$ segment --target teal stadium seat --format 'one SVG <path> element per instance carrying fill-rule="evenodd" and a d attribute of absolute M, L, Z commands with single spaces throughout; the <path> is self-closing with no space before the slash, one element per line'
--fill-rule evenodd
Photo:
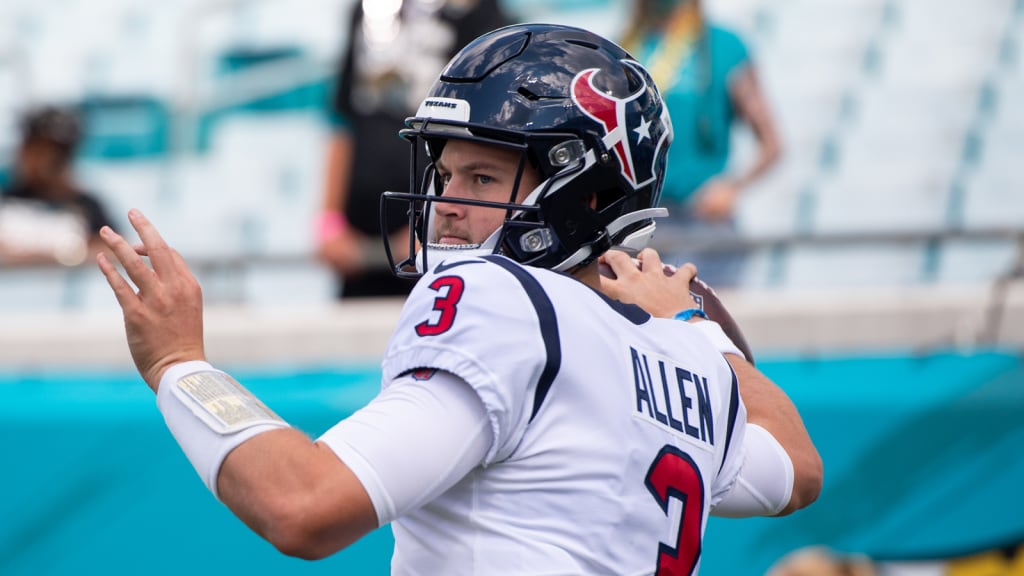
<path fill-rule="evenodd" d="M 1024 75 L 1011 71 L 1003 80 L 998 91 L 996 110 L 984 130 L 977 164 L 966 177 L 966 185 L 963 203 L 962 226 L 969 228 L 1000 227 L 1021 227 L 1024 223 L 1024 173 L 1020 166 L 1024 144 Z"/>

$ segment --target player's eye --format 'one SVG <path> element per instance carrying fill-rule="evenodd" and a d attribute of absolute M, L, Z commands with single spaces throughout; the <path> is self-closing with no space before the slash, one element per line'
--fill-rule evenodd
<path fill-rule="evenodd" d="M 495 180 L 491 176 L 483 174 L 477 174 L 476 177 L 478 184 L 488 184 L 493 182 Z"/>

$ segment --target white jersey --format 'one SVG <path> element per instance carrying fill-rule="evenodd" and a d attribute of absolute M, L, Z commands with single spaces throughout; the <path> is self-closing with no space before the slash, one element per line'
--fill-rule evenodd
<path fill-rule="evenodd" d="M 481 465 L 440 496 L 394 521 L 395 574 L 696 574 L 702 539 L 710 507 L 730 489 L 741 463 L 740 450 L 729 450 L 741 441 L 746 417 L 732 370 L 721 354 L 687 322 L 652 318 L 637 307 L 613 302 L 572 277 L 520 265 L 502 256 L 444 261 L 422 278 L 408 299 L 382 365 L 385 387 L 399 376 L 420 368 L 435 368 L 455 374 L 471 386 L 485 407 L 495 439 Z"/>

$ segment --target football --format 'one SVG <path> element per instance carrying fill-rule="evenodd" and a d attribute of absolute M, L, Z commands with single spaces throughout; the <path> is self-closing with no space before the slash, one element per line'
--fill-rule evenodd
<path fill-rule="evenodd" d="M 707 314 L 709 319 L 718 323 L 725 333 L 740 350 L 751 364 L 755 364 L 754 357 L 750 347 L 738 324 L 713 289 L 697 276 L 690 282 L 690 291 L 691 295 L 700 308 Z M 666 274 L 670 274 L 675 271 L 670 272 L 666 265 Z"/>
<path fill-rule="evenodd" d="M 690 282 L 690 293 L 697 306 L 707 314 L 709 319 L 718 323 L 727 335 L 750 363 L 754 365 L 754 357 L 750 347 L 737 322 L 729 312 L 720 298 L 710 286 L 697 276 Z M 599 267 L 599 274 L 611 278 L 616 278 L 615 274 L 608 265 L 601 263 Z M 664 273 L 668 276 L 674 275 L 677 270 L 674 266 L 665 264 Z M 634 258 L 634 263 L 640 268 L 640 261 Z"/>

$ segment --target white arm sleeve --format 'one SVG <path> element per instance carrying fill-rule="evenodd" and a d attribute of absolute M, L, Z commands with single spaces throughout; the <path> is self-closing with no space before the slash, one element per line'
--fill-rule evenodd
<path fill-rule="evenodd" d="M 446 491 L 482 462 L 493 442 L 493 432 L 482 402 L 468 384 L 450 373 L 437 371 L 428 380 L 419 380 L 409 375 L 401 376 L 366 406 L 325 432 L 317 441 L 331 448 L 359 479 L 369 495 L 377 513 L 379 525 L 384 525 Z"/>
<path fill-rule="evenodd" d="M 792 493 L 794 474 L 792 462 L 785 450 L 769 432 L 759 425 L 747 423 L 743 446 L 744 452 L 743 463 L 735 483 L 730 491 L 714 507 L 711 512 L 714 516 L 734 518 L 756 516 L 770 516 L 778 513 L 788 504 Z"/>

